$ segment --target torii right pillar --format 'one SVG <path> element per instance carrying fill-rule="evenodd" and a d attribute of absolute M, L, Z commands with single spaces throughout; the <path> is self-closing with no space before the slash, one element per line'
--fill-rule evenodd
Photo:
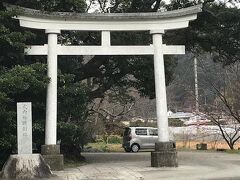
<path fill-rule="evenodd" d="M 165 80 L 164 59 L 163 50 L 162 35 L 164 34 L 164 30 L 153 30 L 149 32 L 151 33 L 153 38 L 154 54 L 154 65 L 155 83 L 156 105 L 157 116 L 158 136 L 158 142 L 155 143 L 155 151 L 151 153 L 151 166 L 154 167 L 176 167 L 178 166 L 177 157 L 177 152 L 175 147 L 174 142 L 170 142 L 169 135 L 168 119 L 167 112 L 167 108 L 166 87 Z"/>

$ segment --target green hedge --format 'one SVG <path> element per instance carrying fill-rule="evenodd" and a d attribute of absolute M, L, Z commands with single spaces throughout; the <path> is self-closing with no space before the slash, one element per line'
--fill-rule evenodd
<path fill-rule="evenodd" d="M 117 135 L 110 135 L 109 137 L 108 135 L 107 142 L 107 143 L 112 144 L 121 144 L 122 142 L 122 137 Z"/>

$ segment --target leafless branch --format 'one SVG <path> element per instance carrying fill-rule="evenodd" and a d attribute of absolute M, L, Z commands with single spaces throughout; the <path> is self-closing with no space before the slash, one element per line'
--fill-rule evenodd
<path fill-rule="evenodd" d="M 86 12 L 88 12 L 88 10 L 92 7 L 90 6 L 94 3 L 92 2 L 96 0 L 89 0 L 89 4 L 86 9 Z"/>

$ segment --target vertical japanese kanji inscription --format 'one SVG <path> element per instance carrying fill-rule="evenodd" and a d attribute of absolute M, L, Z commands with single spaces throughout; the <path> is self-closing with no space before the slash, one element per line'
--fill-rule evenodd
<path fill-rule="evenodd" d="M 24 102 L 20 103 L 17 103 L 17 130 L 18 148 L 18 154 L 32 154 L 32 117 L 31 102 Z"/>

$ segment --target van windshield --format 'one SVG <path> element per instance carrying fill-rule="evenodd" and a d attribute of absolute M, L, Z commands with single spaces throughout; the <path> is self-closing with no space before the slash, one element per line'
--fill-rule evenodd
<path fill-rule="evenodd" d="M 130 132 L 131 134 L 131 129 L 129 128 L 125 128 L 124 132 L 124 136 L 129 136 Z"/>

